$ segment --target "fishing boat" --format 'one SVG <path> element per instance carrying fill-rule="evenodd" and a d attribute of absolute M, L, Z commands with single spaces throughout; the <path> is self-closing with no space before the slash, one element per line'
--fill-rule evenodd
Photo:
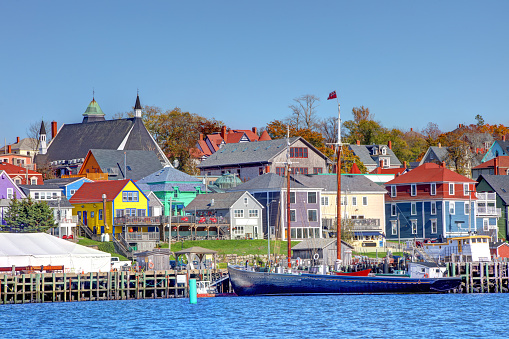
<path fill-rule="evenodd" d="M 290 169 L 291 163 L 288 150 L 286 167 L 287 183 L 287 220 L 287 268 L 278 267 L 278 272 L 262 272 L 247 266 L 228 266 L 230 282 L 236 294 L 240 296 L 265 295 L 295 295 L 318 294 L 374 294 L 397 293 L 444 293 L 459 287 L 461 281 L 461 277 L 445 277 L 444 272 L 439 269 L 429 271 L 436 272 L 433 277 L 427 274 L 381 276 L 371 275 L 369 271 L 349 273 L 337 272 L 326 274 L 324 269 L 316 270 L 315 273 L 292 270 L 291 253 L 290 210 Z M 337 270 L 341 261 L 341 206 L 340 202 L 341 186 L 341 151 L 342 146 L 340 132 L 340 105 L 338 100 L 338 134 L 336 146 L 337 200 Z M 333 97 L 336 98 L 335 91 Z"/>

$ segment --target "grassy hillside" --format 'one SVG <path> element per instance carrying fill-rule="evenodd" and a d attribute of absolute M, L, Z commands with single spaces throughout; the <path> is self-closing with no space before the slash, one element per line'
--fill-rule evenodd
<path fill-rule="evenodd" d="M 119 257 L 119 260 L 128 260 L 128 259 L 121 255 L 115 252 L 115 250 L 113 242 L 102 242 L 94 241 L 90 239 L 86 238 L 80 238 L 78 242 L 79 245 L 88 246 L 97 246 L 99 250 L 105 252 L 109 253 L 113 256 Z"/>

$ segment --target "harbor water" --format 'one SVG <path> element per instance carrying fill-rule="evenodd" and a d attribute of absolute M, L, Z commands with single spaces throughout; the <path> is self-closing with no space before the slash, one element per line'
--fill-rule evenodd
<path fill-rule="evenodd" d="M 509 301 L 509 294 L 433 294 L 429 295 L 337 295 L 250 297 L 199 298 L 197 304 L 190 304 L 188 299 L 168 299 L 80 302 L 6 305 L 0 306 L 0 338 L 169 338 L 173 337 L 188 338 L 308 338 L 312 337 L 321 338 L 443 338 L 476 337 L 509 338 L 509 310 L 506 306 Z"/>

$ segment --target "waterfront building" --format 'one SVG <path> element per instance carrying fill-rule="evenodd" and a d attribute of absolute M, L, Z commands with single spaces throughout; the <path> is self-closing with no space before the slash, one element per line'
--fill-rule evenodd
<path fill-rule="evenodd" d="M 505 175 L 488 175 L 482 174 L 477 179 L 477 186 L 476 188 L 479 193 L 488 196 L 490 196 L 495 206 L 491 207 L 496 213 L 500 213 L 498 220 L 497 227 L 498 234 L 497 238 L 500 239 L 507 240 L 509 232 L 509 176 Z"/>
<path fill-rule="evenodd" d="M 495 201 L 492 196 L 475 194 L 475 181 L 445 168 L 445 162 L 441 165 L 426 163 L 408 172 L 399 176 L 385 184 L 387 192 L 385 201 L 386 231 L 387 239 L 442 238 L 465 236 L 472 232 L 494 235 L 499 214 L 494 205 Z"/>

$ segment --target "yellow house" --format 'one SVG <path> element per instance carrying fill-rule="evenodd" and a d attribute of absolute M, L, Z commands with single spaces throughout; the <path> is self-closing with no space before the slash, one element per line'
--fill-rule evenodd
<path fill-rule="evenodd" d="M 155 232 L 158 224 L 153 222 L 149 214 L 149 200 L 146 195 L 142 192 L 132 180 L 128 180 L 101 181 L 88 183 L 84 183 L 69 201 L 74 206 L 73 213 L 78 216 L 79 222 L 86 226 L 96 234 L 103 234 L 107 233 L 113 236 L 117 234 L 129 232 Z"/>

